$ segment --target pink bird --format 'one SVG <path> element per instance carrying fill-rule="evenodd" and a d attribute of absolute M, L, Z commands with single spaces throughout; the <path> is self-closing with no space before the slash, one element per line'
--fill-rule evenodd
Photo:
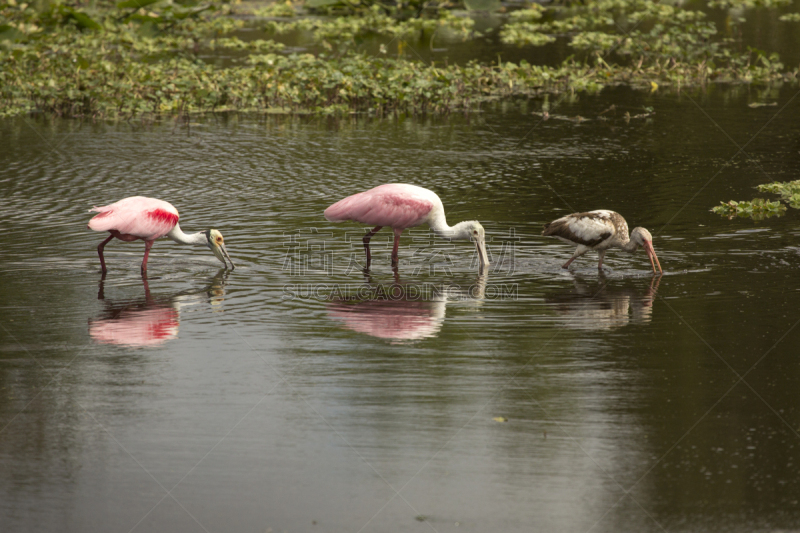
<path fill-rule="evenodd" d="M 433 192 L 424 188 L 407 184 L 386 184 L 348 197 L 328 207 L 324 212 L 325 218 L 332 222 L 346 221 L 350 220 L 375 227 L 364 236 L 363 242 L 366 253 L 366 268 L 370 268 L 371 258 L 369 244 L 371 237 L 386 225 L 394 230 L 394 244 L 391 258 L 392 266 L 396 268 L 398 264 L 398 249 L 400 236 L 403 230 L 427 223 L 434 232 L 442 238 L 474 241 L 478 252 L 481 271 L 489 263 L 485 248 L 485 232 L 481 224 L 476 221 L 461 222 L 452 227 L 447 224 L 443 205 L 439 197 Z"/>
<path fill-rule="evenodd" d="M 114 237 L 127 242 L 141 239 L 145 241 L 145 252 L 141 268 L 142 275 L 146 275 L 148 256 L 153 243 L 158 238 L 166 236 L 178 243 L 185 244 L 204 245 L 211 249 L 215 256 L 227 266 L 226 257 L 231 264 L 231 270 L 235 267 L 227 252 L 221 233 L 214 229 L 189 235 L 182 232 L 178 223 L 179 217 L 177 209 L 168 202 L 151 198 L 137 196 L 123 199 L 110 205 L 92 208 L 88 212 L 99 212 L 88 222 L 88 228 L 97 231 L 108 231 L 111 235 L 97 246 L 103 275 L 107 272 L 103 254 L 104 246 Z"/>
<path fill-rule="evenodd" d="M 659 271 L 663 273 L 652 244 L 652 237 L 648 230 L 641 227 L 634 228 L 629 237 L 627 222 L 621 215 L 613 211 L 607 210 L 598 210 L 589 212 L 571 214 L 546 224 L 542 236 L 553 236 L 565 242 L 576 244 L 577 248 L 573 256 L 561 267 L 566 269 L 576 259 L 590 250 L 597 250 L 599 257 L 598 269 L 602 269 L 603 260 L 607 249 L 615 247 L 630 253 L 634 252 L 641 246 L 647 253 L 655 274 L 657 262 Z"/>

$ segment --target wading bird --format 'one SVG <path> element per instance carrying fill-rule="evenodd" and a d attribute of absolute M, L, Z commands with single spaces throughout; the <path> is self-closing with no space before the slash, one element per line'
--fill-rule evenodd
<path fill-rule="evenodd" d="M 542 235 L 555 237 L 563 241 L 578 245 L 575 254 L 561 267 L 566 269 L 576 259 L 590 250 L 597 250 L 599 257 L 598 269 L 602 269 L 603 260 L 607 249 L 614 247 L 632 253 L 642 246 L 647 253 L 655 274 L 657 263 L 659 271 L 663 273 L 652 244 L 652 237 L 648 230 L 641 227 L 634 228 L 629 237 L 628 226 L 624 218 L 616 212 L 607 210 L 597 210 L 589 212 L 571 214 L 553 221 L 546 225 Z"/>
<path fill-rule="evenodd" d="M 451 227 L 447 224 L 443 205 L 439 197 L 433 192 L 424 188 L 407 184 L 386 184 L 348 197 L 328 207 L 324 212 L 325 218 L 332 222 L 346 221 L 350 220 L 375 227 L 364 236 L 363 241 L 366 254 L 366 268 L 370 268 L 371 258 L 369 243 L 373 235 L 386 225 L 394 230 L 394 244 L 391 259 L 393 268 L 398 266 L 398 249 L 400 236 L 403 230 L 427 223 L 436 234 L 443 238 L 475 241 L 482 271 L 489 263 L 485 248 L 485 232 L 481 224 L 476 221 L 461 222 Z"/>
<path fill-rule="evenodd" d="M 145 251 L 141 269 L 142 276 L 146 274 L 148 256 L 153 243 L 158 238 L 166 236 L 178 243 L 185 244 L 204 245 L 211 249 L 215 256 L 227 266 L 226 257 L 231 264 L 231 270 L 235 267 L 227 252 L 221 233 L 214 229 L 192 234 L 183 233 L 178 223 L 179 217 L 177 209 L 168 202 L 151 198 L 137 196 L 123 199 L 110 205 L 92 208 L 88 212 L 99 212 L 88 222 L 88 228 L 97 231 L 108 231 L 111 235 L 97 246 L 103 275 L 107 272 L 103 254 L 104 246 L 114 237 L 127 242 L 138 240 L 145 240 Z"/>

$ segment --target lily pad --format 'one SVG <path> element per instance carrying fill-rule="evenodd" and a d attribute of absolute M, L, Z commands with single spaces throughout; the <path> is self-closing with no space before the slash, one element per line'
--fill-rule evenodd
<path fill-rule="evenodd" d="M 71 8 L 67 8 L 67 12 L 68 16 L 74 20 L 80 28 L 86 29 L 97 30 L 101 29 L 103 27 L 86 14 L 78 10 Z"/>

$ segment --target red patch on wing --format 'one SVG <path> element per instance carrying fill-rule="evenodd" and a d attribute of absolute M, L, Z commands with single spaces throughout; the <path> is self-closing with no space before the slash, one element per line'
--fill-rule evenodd
<path fill-rule="evenodd" d="M 162 209 L 156 209 L 151 211 L 147 212 L 147 216 L 154 221 L 161 223 L 168 224 L 172 226 L 178 223 L 179 219 L 178 215 Z"/>

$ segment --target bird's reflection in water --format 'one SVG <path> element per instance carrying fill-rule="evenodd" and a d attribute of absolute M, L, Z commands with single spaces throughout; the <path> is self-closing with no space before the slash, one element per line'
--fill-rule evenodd
<path fill-rule="evenodd" d="M 413 283 L 401 283 L 396 271 L 394 285 L 384 287 L 374 284 L 368 274 L 365 285 L 365 294 L 379 295 L 378 297 L 361 299 L 353 302 L 333 301 L 328 304 L 329 317 L 342 323 L 345 328 L 374 337 L 387 340 L 393 343 L 407 343 L 437 336 L 444 322 L 447 302 L 451 300 L 470 301 L 479 305 L 484 297 L 488 275 L 482 272 L 471 286 L 465 287 L 447 286 L 433 291 L 428 287 L 421 288 Z"/>
<path fill-rule="evenodd" d="M 223 269 L 212 278 L 208 286 L 202 289 L 182 292 L 167 296 L 155 296 L 151 294 L 147 278 L 142 279 L 144 287 L 144 297 L 136 299 L 112 300 L 105 297 L 104 279 L 100 281 L 98 299 L 104 301 L 105 309 L 98 317 L 89 319 L 89 334 L 93 341 L 100 344 L 109 344 L 136 347 L 151 347 L 160 345 L 169 340 L 177 337 L 180 320 L 180 307 L 205 299 L 212 305 L 217 305 L 223 301 L 225 292 L 224 287 L 229 272 Z"/>
<path fill-rule="evenodd" d="M 545 301 L 550 304 L 557 314 L 565 319 L 564 326 L 576 329 L 612 329 L 631 324 L 648 324 L 652 318 L 652 305 L 656 295 L 661 276 L 653 276 L 647 288 L 627 286 L 623 287 L 613 287 L 604 276 L 600 276 L 599 282 L 589 283 L 574 276 L 574 288 L 569 291 L 554 292 L 545 295 Z"/>

